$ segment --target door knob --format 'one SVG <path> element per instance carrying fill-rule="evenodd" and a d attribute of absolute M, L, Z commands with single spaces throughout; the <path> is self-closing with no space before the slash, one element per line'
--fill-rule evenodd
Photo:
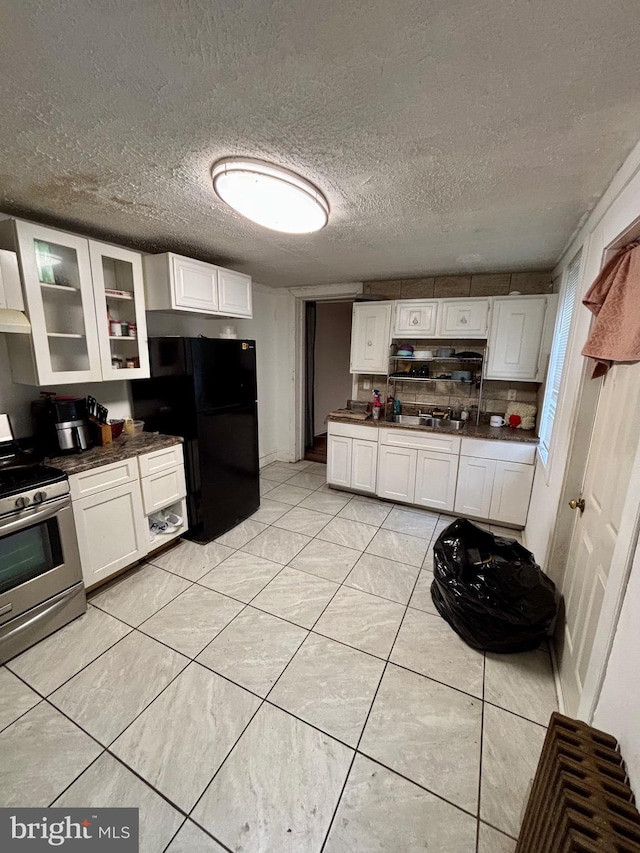
<path fill-rule="evenodd" d="M 581 498 L 578 499 L 573 499 L 569 501 L 569 505 L 571 509 L 576 510 L 574 509 L 579 509 L 581 514 L 585 511 L 585 501 Z"/>

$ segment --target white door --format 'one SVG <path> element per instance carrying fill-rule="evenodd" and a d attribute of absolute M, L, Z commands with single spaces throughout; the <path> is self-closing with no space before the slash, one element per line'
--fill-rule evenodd
<path fill-rule="evenodd" d="M 414 501 L 417 457 L 417 451 L 413 449 L 398 448 L 380 444 L 378 460 L 378 482 L 377 493 L 379 497 L 411 503 Z"/>
<path fill-rule="evenodd" d="M 217 268 L 211 265 L 179 256 L 172 256 L 173 290 L 173 307 L 206 312 L 218 311 L 219 307 L 218 292 L 218 273 Z"/>
<path fill-rule="evenodd" d="M 417 454 L 417 463 L 414 502 L 419 505 L 442 510 L 453 510 L 459 459 L 458 455 L 419 450 Z"/>
<path fill-rule="evenodd" d="M 488 346 L 488 353 L 485 377 L 491 379 L 522 381 L 534 381 L 537 377 L 547 301 L 546 296 L 494 298 Z"/>
<path fill-rule="evenodd" d="M 376 488 L 378 442 L 356 439 L 352 439 L 351 476 L 351 488 L 358 491 L 375 493 Z"/>
<path fill-rule="evenodd" d="M 86 587 L 94 585 L 118 571 L 142 558 L 148 551 L 148 536 L 145 530 L 146 521 L 144 517 L 139 481 L 131 482 L 72 502 L 75 523 L 84 582 Z"/>
<path fill-rule="evenodd" d="M 106 380 L 117 380 L 150 377 L 149 353 L 148 349 L 142 259 L 140 253 L 96 241 L 89 241 L 98 334 L 100 348 L 102 376 Z M 109 321 L 114 321 L 119 328 L 112 329 Z M 127 367 L 132 361 L 135 366 Z"/>
<path fill-rule="evenodd" d="M 465 456 L 461 456 L 460 461 L 455 502 L 455 512 L 464 515 L 468 515 L 480 518 L 489 518 L 489 514 L 496 466 L 496 461 L 487 459 Z"/>
<path fill-rule="evenodd" d="M 438 311 L 438 337 L 487 338 L 489 306 L 489 298 L 477 298 L 475 299 L 464 299 L 442 300 Z"/>
<path fill-rule="evenodd" d="M 16 227 L 28 314 L 32 327 L 32 338 L 37 384 L 101 381 L 102 376 L 88 240 L 84 238 L 29 223 L 17 221 Z"/>
<path fill-rule="evenodd" d="M 348 437 L 329 435 L 327 445 L 327 483 L 345 488 L 350 488 L 351 480 L 351 467 L 352 439 Z"/>
<path fill-rule="evenodd" d="M 524 527 L 526 523 L 534 473 L 535 466 L 514 462 L 497 461 L 489 516 L 492 520 L 512 524 Z"/>
<path fill-rule="evenodd" d="M 398 300 L 396 304 L 395 326 L 394 331 L 396 336 L 406 335 L 412 337 L 420 336 L 431 337 L 436 336 L 436 325 L 438 304 L 438 300 Z"/>
<path fill-rule="evenodd" d="M 350 373 L 380 374 L 387 374 L 388 368 L 391 316 L 393 302 L 353 303 Z"/>
<path fill-rule="evenodd" d="M 219 311 L 225 315 L 252 318 L 252 282 L 250 277 L 230 270 L 218 269 Z"/>
<path fill-rule="evenodd" d="M 640 417 L 623 417 L 624 412 L 637 413 L 640 408 L 640 370 L 638 365 L 615 365 L 606 377 L 599 398 L 581 496 L 584 501 L 584 512 L 581 516 L 578 510 L 561 589 L 565 602 L 565 621 L 563 634 L 557 638 L 560 678 L 567 715 L 576 716 L 586 678 L 614 551 L 629 491 L 629 479 L 640 438 Z"/>

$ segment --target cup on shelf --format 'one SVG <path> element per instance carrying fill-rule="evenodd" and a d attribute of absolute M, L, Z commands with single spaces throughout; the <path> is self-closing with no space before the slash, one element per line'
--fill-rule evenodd
<path fill-rule="evenodd" d="M 113 337 L 119 337 L 123 335 L 122 328 L 122 322 L 114 320 L 110 320 L 109 325 L 110 335 Z"/>

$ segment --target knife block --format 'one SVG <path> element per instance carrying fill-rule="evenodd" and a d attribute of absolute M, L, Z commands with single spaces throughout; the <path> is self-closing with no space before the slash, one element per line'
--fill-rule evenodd
<path fill-rule="evenodd" d="M 100 423 L 92 417 L 90 417 L 89 422 L 93 441 L 96 446 L 105 446 L 113 443 L 111 424 L 102 424 Z"/>

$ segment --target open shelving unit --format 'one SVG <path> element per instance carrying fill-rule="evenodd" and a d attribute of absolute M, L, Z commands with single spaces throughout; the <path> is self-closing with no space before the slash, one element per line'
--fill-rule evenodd
<path fill-rule="evenodd" d="M 465 348 L 470 347 L 482 351 L 482 357 L 475 358 L 441 357 L 433 356 L 428 358 L 401 356 L 390 354 L 385 401 L 392 394 L 395 398 L 396 394 L 392 390 L 398 382 L 418 383 L 427 385 L 442 382 L 455 383 L 469 388 L 469 398 L 476 396 L 476 423 L 479 423 L 483 388 L 485 353 L 485 345 L 479 346 L 479 341 L 475 340 L 464 344 Z M 429 366 L 439 364 L 457 365 L 462 369 L 469 369 L 475 374 L 471 380 L 451 379 L 451 369 L 448 376 L 444 370 L 437 376 L 422 376 L 397 370 L 399 364 L 410 365 Z M 427 349 L 433 349 L 442 344 L 442 341 L 435 342 L 428 339 L 421 340 Z M 471 394 L 472 390 L 477 391 L 477 395 Z"/>

